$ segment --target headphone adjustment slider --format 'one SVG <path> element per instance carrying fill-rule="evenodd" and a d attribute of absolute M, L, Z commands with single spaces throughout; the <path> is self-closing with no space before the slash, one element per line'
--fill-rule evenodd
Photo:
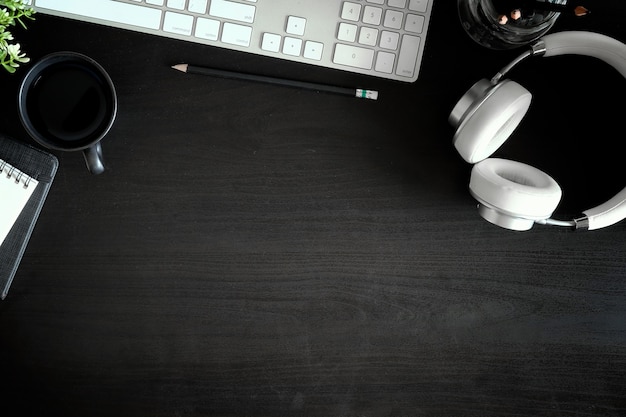
<path fill-rule="evenodd" d="M 586 216 L 582 216 L 584 217 L 580 217 L 573 220 L 575 226 L 575 230 L 580 230 L 580 229 L 584 230 L 588 230 L 589 228 L 590 223 L 589 222 L 589 218 Z"/>
<path fill-rule="evenodd" d="M 529 50 L 526 51 L 517 57 L 507 65 L 503 68 L 491 79 L 491 83 L 494 85 L 498 83 L 502 78 L 505 75 L 514 67 L 524 60 L 530 57 L 539 56 L 543 56 L 547 51 L 546 45 L 543 40 L 539 40 L 531 45 Z"/>
<path fill-rule="evenodd" d="M 531 55 L 534 56 L 542 56 L 546 54 L 547 50 L 547 48 L 544 40 L 541 39 L 531 45 Z"/>

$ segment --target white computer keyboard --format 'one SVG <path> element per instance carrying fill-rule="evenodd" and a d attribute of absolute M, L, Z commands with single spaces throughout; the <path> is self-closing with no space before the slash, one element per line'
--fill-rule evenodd
<path fill-rule="evenodd" d="M 31 0 L 37 12 L 90 22 L 240 51 L 407 82 L 412 82 L 417 79 L 423 54 L 433 0 L 172 0 Z"/>

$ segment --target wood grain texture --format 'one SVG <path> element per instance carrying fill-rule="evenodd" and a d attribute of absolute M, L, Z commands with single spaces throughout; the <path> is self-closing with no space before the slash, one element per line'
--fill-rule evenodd
<path fill-rule="evenodd" d="M 408 85 L 288 64 L 279 66 L 267 59 L 43 16 L 19 39 L 34 58 L 63 48 L 89 54 L 109 70 L 119 92 L 119 116 L 103 147 L 108 171 L 100 177 L 89 176 L 79 153 L 58 154 L 61 167 L 8 298 L 0 304 L 0 398 L 4 415 L 78 416 L 624 416 L 626 408 L 626 223 L 589 234 L 538 226 L 526 233 L 507 232 L 481 220 L 466 189 L 470 169 L 454 152 L 446 118 L 455 100 L 479 77 L 489 76 L 517 53 L 493 53 L 474 45 L 450 17 L 456 14 L 454 2 L 438 2 L 422 74 L 416 84 Z M 623 108 L 603 101 L 608 88 L 619 97 L 625 92 L 623 80 L 608 68 L 580 58 L 596 88 L 575 91 L 570 88 L 572 60 L 565 59 L 520 69 L 516 75 L 533 89 L 536 110 L 502 154 L 550 170 L 566 190 L 558 215 L 569 217 L 622 188 L 624 176 L 614 132 Z M 184 75 L 168 67 L 182 61 L 339 84 L 380 90 L 378 103 L 285 88 Z M 586 20 L 562 20 L 562 27 L 601 30 L 624 41 L 626 34 L 620 14 L 594 9 Z M 7 133 L 27 141 L 10 104 L 4 103 L 0 121 Z M 572 126 L 569 121 L 582 110 L 587 123 Z M 605 8 L 620 11 L 619 1 L 606 2 Z M 13 89 L 17 79 L 6 79 Z"/>

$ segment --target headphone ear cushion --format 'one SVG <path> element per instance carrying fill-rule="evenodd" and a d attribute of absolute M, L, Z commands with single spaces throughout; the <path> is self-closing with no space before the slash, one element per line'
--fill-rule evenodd
<path fill-rule="evenodd" d="M 532 96 L 530 92 L 519 84 L 510 80 L 505 80 L 488 89 L 482 97 L 471 104 L 461 119 L 453 140 L 454 146 L 463 158 L 470 163 L 475 163 L 488 157 L 502 145 L 520 123 L 529 108 Z"/>
<path fill-rule="evenodd" d="M 469 187 L 472 194 L 478 201 L 489 208 L 511 217 L 535 220 L 540 220 L 549 218 L 557 207 L 562 195 L 561 188 L 553 178 L 538 169 L 526 164 L 509 160 L 494 158 L 489 158 L 475 165 L 472 170 Z"/>

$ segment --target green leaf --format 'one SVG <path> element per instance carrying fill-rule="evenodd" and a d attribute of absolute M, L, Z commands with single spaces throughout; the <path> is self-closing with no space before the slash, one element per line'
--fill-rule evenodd
<path fill-rule="evenodd" d="M 14 73 L 19 64 L 29 62 L 29 58 L 25 54 L 21 52 L 19 43 L 13 44 L 9 42 L 14 39 L 12 33 L 7 29 L 11 26 L 15 26 L 17 21 L 26 30 L 26 25 L 23 19 L 34 20 L 35 10 L 29 5 L 24 2 L 27 0 L 0 0 L 0 64 L 8 73 Z"/>

